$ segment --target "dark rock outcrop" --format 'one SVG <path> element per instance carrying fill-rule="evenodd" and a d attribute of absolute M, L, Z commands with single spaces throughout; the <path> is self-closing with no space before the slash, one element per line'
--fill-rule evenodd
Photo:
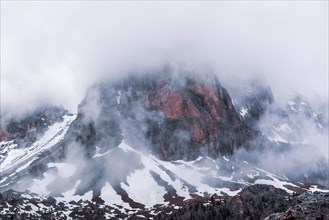
<path fill-rule="evenodd" d="M 329 215 L 329 193 L 317 192 L 305 192 L 301 194 L 296 194 L 291 195 L 284 191 L 271 186 L 257 184 L 244 189 L 237 195 L 232 197 L 214 195 L 206 197 L 196 197 L 192 199 L 178 202 L 173 201 L 168 205 L 163 206 L 155 205 L 154 207 L 146 209 L 137 207 L 133 210 L 125 209 L 119 206 L 112 206 L 100 203 L 87 201 L 82 201 L 58 202 L 51 197 L 45 198 L 41 198 L 36 195 L 32 195 L 27 192 L 23 193 L 16 192 L 11 190 L 0 193 L 0 219 L 66 219 L 69 217 L 76 219 L 146 219 L 152 218 L 155 219 L 215 219 L 264 219 L 268 220 L 281 219 L 328 219 Z"/>
<path fill-rule="evenodd" d="M 268 185 L 259 185 L 257 184 L 243 189 L 239 194 L 233 197 L 219 197 L 215 195 L 205 201 L 192 201 L 183 205 L 180 209 L 172 211 L 170 215 L 160 215 L 160 219 L 236 219 L 265 219 L 269 220 L 280 219 L 328 219 L 329 211 L 328 205 L 329 203 L 329 193 L 315 192 L 316 193 L 308 192 L 300 194 L 296 194 L 291 195 L 284 191 Z"/>
<path fill-rule="evenodd" d="M 257 129 L 258 123 L 265 113 L 270 111 L 273 107 L 274 102 L 275 103 L 272 91 L 270 87 L 266 82 L 265 79 L 259 78 L 254 78 L 256 79 L 251 79 L 246 82 L 242 88 L 238 88 L 234 87 L 230 89 L 231 94 L 234 98 L 236 102 L 235 106 L 238 112 L 240 112 L 241 117 L 245 123 L 254 128 Z M 282 111 L 280 114 L 288 115 Z"/>
<path fill-rule="evenodd" d="M 329 219 L 329 193 L 323 193 L 317 192 L 313 193 L 309 192 L 305 192 L 295 198 L 292 206 L 285 211 L 280 213 L 276 213 L 272 214 L 266 218 L 266 220 L 285 219 Z"/>

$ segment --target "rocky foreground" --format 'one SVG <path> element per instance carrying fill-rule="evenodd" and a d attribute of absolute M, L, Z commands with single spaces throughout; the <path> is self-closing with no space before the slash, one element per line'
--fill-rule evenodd
<path fill-rule="evenodd" d="M 119 206 L 113 206 L 102 204 L 96 201 L 73 201 L 69 202 L 57 201 L 51 197 L 40 197 L 34 194 L 16 192 L 11 190 L 0 193 L 0 219 L 105 219 L 265 219 L 269 220 L 280 219 L 329 219 L 329 192 L 309 192 L 289 194 L 285 191 L 271 186 L 257 184 L 244 189 L 237 195 L 232 197 L 215 195 L 202 197 L 196 196 L 192 199 L 185 201 L 178 199 L 171 199 L 167 205 L 157 205 L 150 209 L 129 209 Z"/>

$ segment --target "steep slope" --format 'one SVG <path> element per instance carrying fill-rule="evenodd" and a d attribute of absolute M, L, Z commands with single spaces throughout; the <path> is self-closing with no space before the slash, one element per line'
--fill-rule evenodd
<path fill-rule="evenodd" d="M 234 98 L 234 103 L 235 107 L 240 115 L 241 119 L 250 126 L 256 128 L 258 131 L 258 124 L 262 117 L 271 109 L 273 104 L 275 104 L 274 96 L 270 87 L 266 82 L 265 79 L 259 78 L 254 78 L 245 82 L 242 88 L 237 88 L 232 85 L 230 87 L 231 94 Z"/>
<path fill-rule="evenodd" d="M 294 94 L 285 104 L 279 105 L 274 99 L 271 89 L 263 79 L 254 79 L 245 84 L 242 88 L 231 88 L 234 106 L 239 113 L 242 120 L 247 124 L 257 130 L 261 133 L 252 144 L 252 150 L 247 152 L 242 150 L 240 153 L 235 152 L 235 157 L 244 158 L 249 158 L 246 160 L 252 160 L 255 165 L 278 175 L 288 177 L 290 180 L 298 182 L 311 182 L 320 184 L 329 187 L 328 140 L 328 103 L 324 102 L 317 102 L 313 100 L 314 107 L 303 96 Z"/>
<path fill-rule="evenodd" d="M 248 146 L 248 142 L 255 137 L 255 132 L 242 121 L 234 108 L 228 93 L 219 83 L 213 75 L 209 80 L 198 79 L 192 76 L 185 76 L 176 78 L 168 73 L 168 75 L 147 75 L 129 78 L 120 82 L 112 84 L 99 84 L 90 89 L 85 99 L 79 107 L 78 119 L 73 123 L 68 133 L 66 142 L 71 143 L 75 142 L 84 147 L 87 155 L 92 156 L 96 150 L 95 145 L 105 150 L 115 147 L 122 141 L 123 137 L 134 143 L 134 148 L 148 148 L 158 157 L 165 160 L 194 159 L 201 155 L 208 155 L 213 158 L 223 154 L 232 154 L 234 150 L 244 145 Z"/>
<path fill-rule="evenodd" d="M 0 142 L 10 141 L 14 140 L 14 144 L 21 145 L 19 146 L 23 148 L 33 143 L 47 130 L 48 126 L 50 126 L 57 122 L 62 120 L 62 117 L 69 113 L 63 107 L 51 106 L 43 106 L 31 113 L 31 112 L 26 115 L 15 118 L 11 118 L 7 121 L 5 115 L 1 115 L 0 138 Z"/>
<path fill-rule="evenodd" d="M 33 163 L 40 163 L 46 156 L 56 150 L 56 144 L 60 142 L 64 137 L 69 127 L 70 123 L 74 120 L 76 116 L 71 114 L 63 115 L 59 122 L 58 122 L 49 126 L 47 130 L 44 127 L 45 132 L 39 133 L 37 134 L 41 137 L 29 146 L 24 147 L 19 144 L 22 140 L 18 138 L 18 145 L 16 139 L 9 141 L 0 142 L 0 152 L 2 160 L 1 159 L 0 171 L 1 175 L 0 186 L 2 188 L 7 188 L 13 184 L 17 184 L 18 180 L 22 177 L 28 176 L 33 174 Z"/>
<path fill-rule="evenodd" d="M 49 162 L 47 171 L 37 177 L 21 179 L 17 187 L 23 184 L 22 190 L 28 190 L 39 195 L 52 196 L 58 201 L 64 202 L 86 200 L 102 204 L 121 206 L 129 210 L 137 210 L 147 208 L 154 208 L 156 204 L 179 205 L 184 204 L 186 200 L 198 198 L 213 194 L 221 196 L 234 196 L 247 186 L 255 184 L 269 184 L 291 193 L 303 191 L 310 189 L 321 190 L 315 185 L 300 185 L 292 182 L 285 178 L 277 176 L 251 165 L 246 161 L 231 161 L 225 157 L 214 160 L 208 157 L 200 157 L 193 161 L 185 161 L 181 160 L 169 162 L 160 160 L 152 155 L 139 152 L 123 142 L 119 146 L 102 153 L 98 149 L 96 154 L 88 160 L 83 159 L 83 155 L 79 156 L 75 150 L 72 156 L 61 162 Z"/>

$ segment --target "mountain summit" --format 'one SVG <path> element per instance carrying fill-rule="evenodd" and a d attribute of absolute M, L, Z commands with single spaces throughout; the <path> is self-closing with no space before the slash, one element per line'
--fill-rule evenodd
<path fill-rule="evenodd" d="M 101 149 L 109 149 L 115 147 L 125 138 L 127 142 L 133 143 L 136 148 L 145 147 L 149 148 L 155 155 L 164 160 L 195 159 L 200 155 L 209 156 L 214 158 L 220 155 L 232 154 L 234 150 L 242 146 L 255 137 L 255 132 L 242 121 L 239 115 L 235 110 L 228 92 L 222 87 L 214 76 L 207 80 L 199 79 L 195 76 L 189 76 L 178 78 L 171 75 L 145 75 L 141 76 L 133 76 L 116 83 L 104 83 L 96 85 L 89 90 L 84 100 L 79 106 L 79 112 L 76 120 L 68 131 L 68 138 L 70 142 L 74 141 L 84 147 L 88 155 L 93 155 L 96 151 L 96 145 Z"/>

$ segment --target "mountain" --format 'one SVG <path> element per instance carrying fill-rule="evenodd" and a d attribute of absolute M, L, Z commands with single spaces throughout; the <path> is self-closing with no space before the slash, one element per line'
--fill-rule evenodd
<path fill-rule="evenodd" d="M 276 104 L 270 87 L 262 81 L 253 81 L 242 95 L 231 97 L 215 76 L 210 74 L 201 78 L 197 74 L 183 73 L 177 74 L 166 68 L 162 74 L 144 74 L 132 75 L 116 81 L 97 83 L 88 90 L 84 99 L 78 107 L 78 114 L 72 114 L 60 107 L 43 107 L 21 118 L 8 120 L 0 125 L 1 201 L 8 206 L 0 211 L 3 216 L 33 214 L 36 218 L 46 214 L 38 209 L 45 207 L 46 213 L 55 209 L 58 215 L 79 217 L 79 209 L 84 217 L 89 216 L 87 209 L 81 211 L 78 207 L 90 207 L 97 208 L 99 216 L 123 218 L 130 215 L 154 216 L 160 211 L 169 216 L 179 210 L 187 204 L 199 201 L 209 202 L 213 196 L 237 203 L 246 190 L 252 190 L 254 185 L 265 184 L 283 190 L 284 196 L 307 191 L 327 191 L 325 186 L 329 187 L 325 155 L 313 153 L 318 157 L 303 161 L 304 169 L 300 172 L 290 172 L 295 169 L 291 164 L 300 165 L 300 160 L 296 160 L 296 153 L 312 147 L 312 143 L 307 143 L 302 139 L 308 132 L 296 122 L 305 121 L 315 124 L 318 133 L 324 133 L 327 127 L 321 114 L 314 113 L 311 107 L 300 104 L 306 111 L 299 111 L 297 104 L 289 109 L 283 109 Z M 274 213 L 285 212 L 287 208 L 298 203 L 283 204 L 282 209 L 268 208 L 262 218 Z M 226 206 L 213 205 L 212 209 L 224 210 Z M 229 210 L 231 216 L 242 209 Z M 272 190 L 272 188 L 258 186 L 264 191 Z M 17 212 L 14 207 L 26 210 Z M 316 158 L 317 166 L 311 166 Z M 13 204 L 12 196 L 18 202 Z M 280 160 L 280 164 L 272 165 Z"/>
<path fill-rule="evenodd" d="M 214 77 L 209 79 L 198 79 L 194 76 L 189 76 L 177 79 L 172 75 L 146 75 L 135 77 L 131 77 L 118 83 L 97 85 L 89 90 L 84 100 L 79 107 L 78 119 L 70 126 L 68 142 L 76 142 L 83 147 L 89 156 L 94 155 L 97 145 L 101 150 L 116 147 L 124 138 L 129 142 L 133 142 L 135 148 L 147 148 L 162 160 L 195 159 L 200 155 L 208 155 L 212 157 L 216 157 L 221 154 L 232 154 L 234 150 L 254 138 L 255 132 L 242 121 L 234 108 L 229 95 Z"/>

